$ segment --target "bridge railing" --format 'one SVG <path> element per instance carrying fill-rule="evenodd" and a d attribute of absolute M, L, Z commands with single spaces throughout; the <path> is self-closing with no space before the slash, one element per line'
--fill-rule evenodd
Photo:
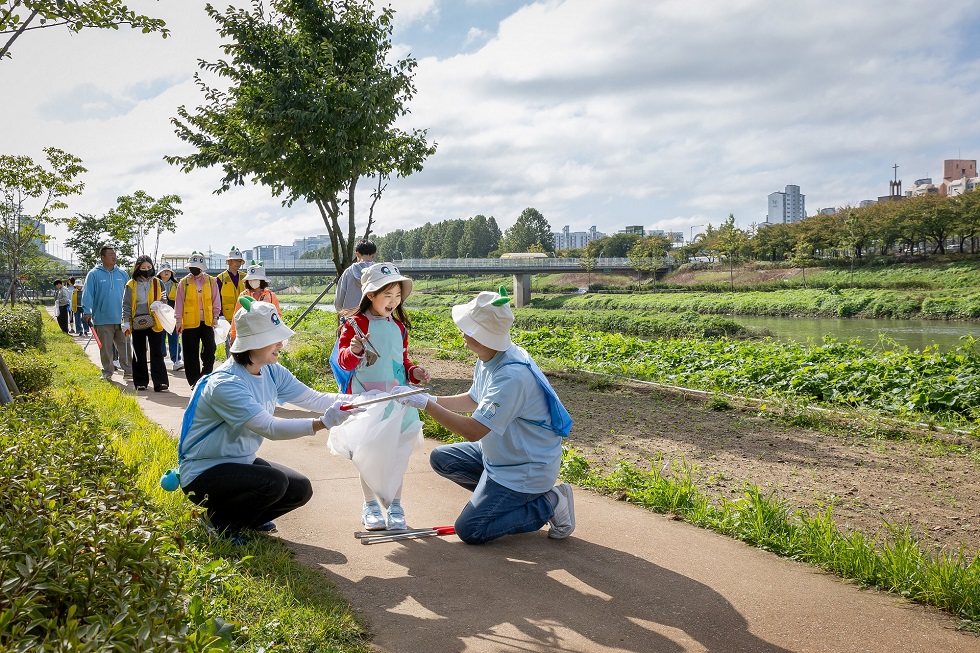
<path fill-rule="evenodd" d="M 507 269 L 522 268 L 547 270 L 577 268 L 582 269 L 579 258 L 516 258 L 504 259 L 494 258 L 448 258 L 444 259 L 397 259 L 393 261 L 397 266 L 415 270 L 431 270 L 435 271 L 465 268 L 488 269 Z M 333 261 L 329 259 L 290 259 L 288 260 L 271 260 L 264 263 L 267 270 L 281 269 L 300 270 L 314 270 L 321 271 L 333 268 Z M 629 260 L 625 258 L 595 258 L 595 270 L 607 267 L 629 267 Z"/>

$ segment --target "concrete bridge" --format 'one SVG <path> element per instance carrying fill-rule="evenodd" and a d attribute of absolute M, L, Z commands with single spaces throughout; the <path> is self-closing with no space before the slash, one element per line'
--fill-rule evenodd
<path fill-rule="evenodd" d="M 517 307 L 524 306 L 530 299 L 532 275 L 568 272 L 586 272 L 579 258 L 457 258 L 453 259 L 405 259 L 392 261 L 406 276 L 501 275 L 512 275 L 514 282 L 513 298 Z M 333 261 L 329 259 L 289 259 L 265 261 L 267 276 L 323 276 L 332 278 L 336 275 Z M 627 258 L 595 258 L 592 272 L 619 272 L 636 270 Z M 69 269 L 66 276 L 84 276 L 89 270 Z M 666 268 L 657 271 L 660 275 Z M 209 271 L 216 274 L 218 269 Z"/>

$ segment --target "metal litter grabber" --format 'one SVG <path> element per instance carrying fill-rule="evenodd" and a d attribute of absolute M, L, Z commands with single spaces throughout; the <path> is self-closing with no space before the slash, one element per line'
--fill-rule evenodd
<path fill-rule="evenodd" d="M 403 531 L 399 534 L 384 535 L 376 537 L 365 537 L 359 538 L 362 544 L 366 545 L 413 539 L 418 539 L 430 537 L 455 534 L 455 528 L 452 526 L 444 526 L 427 529 L 408 531 Z"/>
<path fill-rule="evenodd" d="M 385 529 L 369 531 L 358 531 L 354 532 L 354 537 L 358 539 L 396 535 L 410 533 L 425 532 L 433 530 L 435 528 L 443 528 L 441 527 L 429 527 L 427 528 L 399 529 Z"/>

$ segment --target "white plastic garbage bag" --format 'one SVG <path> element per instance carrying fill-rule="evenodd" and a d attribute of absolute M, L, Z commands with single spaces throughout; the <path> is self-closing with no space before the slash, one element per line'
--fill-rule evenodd
<path fill-rule="evenodd" d="M 218 344 L 223 344 L 226 340 L 229 334 L 231 326 L 229 322 L 222 316 L 219 317 L 214 326 L 215 342 Z"/>
<path fill-rule="evenodd" d="M 162 301 L 155 301 L 150 306 L 150 310 L 155 314 L 161 325 L 167 333 L 172 333 L 176 327 L 176 320 L 174 308 Z"/>
<path fill-rule="evenodd" d="M 422 422 L 415 422 L 406 432 L 401 431 L 403 417 L 408 408 L 394 402 L 383 402 L 366 406 L 364 412 L 356 414 L 340 425 L 330 429 L 328 444 L 333 453 L 351 459 L 363 479 L 385 506 L 390 505 L 402 483 L 412 451 L 422 444 Z"/>

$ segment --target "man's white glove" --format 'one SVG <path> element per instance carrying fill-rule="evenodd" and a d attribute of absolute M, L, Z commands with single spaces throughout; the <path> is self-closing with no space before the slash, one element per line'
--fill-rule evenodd
<path fill-rule="evenodd" d="M 403 405 L 424 411 L 429 401 L 437 402 L 436 397 L 427 393 L 420 393 L 416 394 L 394 399 L 394 400 Z M 390 390 L 391 395 L 396 395 L 412 391 L 414 388 L 403 386 L 396 386 Z"/>
<path fill-rule="evenodd" d="M 329 429 L 341 424 L 352 415 L 364 411 L 364 408 L 353 408 L 345 411 L 341 409 L 341 406 L 350 405 L 338 398 L 325 412 L 320 418 L 321 422 Z"/>

